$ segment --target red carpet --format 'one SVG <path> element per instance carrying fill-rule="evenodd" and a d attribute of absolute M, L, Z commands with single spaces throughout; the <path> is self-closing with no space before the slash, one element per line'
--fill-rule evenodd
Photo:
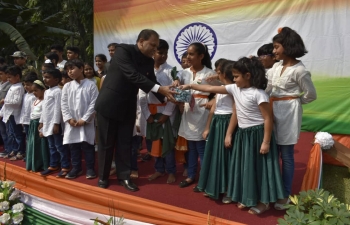
<path fill-rule="evenodd" d="M 133 193 L 127 191 L 122 187 L 117 185 L 117 181 L 114 176 L 111 180 L 111 184 L 109 188 L 111 190 L 144 198 L 179 207 L 207 214 L 210 209 L 210 215 L 246 224 L 255 224 L 264 225 L 277 224 L 277 219 L 283 216 L 284 212 L 277 211 L 272 208 L 267 212 L 260 216 L 249 215 L 246 210 L 241 211 L 233 204 L 224 204 L 219 201 L 215 201 L 205 197 L 200 193 L 195 193 L 191 190 L 195 185 L 183 189 L 178 187 L 178 183 L 185 178 L 182 175 L 183 169 L 182 165 L 177 165 L 177 180 L 175 184 L 166 184 L 167 175 L 151 182 L 146 179 L 154 172 L 153 165 L 153 161 L 148 162 L 139 162 L 139 179 L 135 180 L 135 183 L 139 185 L 140 191 Z M 299 193 L 305 171 L 311 147 L 311 143 L 314 137 L 314 133 L 302 133 L 299 142 L 295 148 L 295 174 L 293 186 L 293 194 Z M 87 180 L 83 175 L 75 180 L 77 182 L 81 182 L 90 185 L 96 186 L 97 182 L 97 179 L 91 180 Z M 18 166 L 25 167 L 24 162 L 20 161 L 12 162 L 6 159 L 6 163 L 10 163 Z M 5 161 L 3 158 L 1 161 Z"/>

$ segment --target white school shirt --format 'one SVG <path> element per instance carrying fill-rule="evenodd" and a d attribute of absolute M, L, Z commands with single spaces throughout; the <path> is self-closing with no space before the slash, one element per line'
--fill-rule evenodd
<path fill-rule="evenodd" d="M 57 86 L 54 87 L 50 88 L 44 92 L 44 97 L 42 107 L 42 113 L 39 122 L 44 124 L 43 125 L 42 132 L 45 137 L 52 135 L 53 135 L 53 129 L 55 124 L 61 124 L 62 120 L 61 109 L 61 93 L 62 93 L 61 89 Z"/>
<path fill-rule="evenodd" d="M 208 98 L 195 98 L 195 102 L 193 110 L 191 111 L 189 103 L 185 103 L 185 107 L 183 113 L 178 135 L 183 137 L 187 140 L 194 141 L 199 141 L 204 140 L 202 136 L 203 131 L 204 131 L 209 113 L 209 111 L 199 105 L 208 103 Z M 184 70 L 181 75 L 182 77 L 182 81 L 186 84 L 209 84 L 205 80 L 205 78 L 215 73 L 214 71 L 204 66 L 202 70 L 197 72 L 194 81 L 193 78 L 193 72 L 188 68 Z M 191 90 L 192 94 L 208 95 L 211 94 L 207 92 L 203 92 L 195 90 Z"/>
<path fill-rule="evenodd" d="M 57 64 L 57 67 L 60 69 L 58 70 L 63 70 L 65 65 L 67 61 L 66 60 L 62 60 L 61 62 Z"/>
<path fill-rule="evenodd" d="M 276 62 L 273 66 L 267 73 L 268 81 L 268 85 L 265 91 L 272 97 L 300 97 L 295 99 L 289 100 L 274 101 L 273 105 L 274 123 L 274 131 L 277 144 L 282 145 L 289 145 L 296 144 L 299 138 L 301 128 L 302 116 L 303 110 L 301 104 L 306 104 L 314 101 L 317 97 L 315 88 L 311 79 L 311 74 L 306 69 L 301 61 L 293 66 L 286 68 L 282 75 L 281 73 L 283 66 L 283 62 Z"/>
<path fill-rule="evenodd" d="M 236 84 L 225 85 L 226 90 L 229 94 L 233 95 L 235 101 L 238 123 L 239 128 L 246 128 L 258 125 L 264 124 L 264 119 L 259 108 L 259 105 L 264 102 L 269 102 L 269 98 L 265 91 L 261 89 L 258 89 L 254 87 L 246 88 L 238 88 Z"/>
<path fill-rule="evenodd" d="M 0 116 L 4 117 L 3 118 L 3 122 L 6 123 L 11 115 L 13 115 L 15 120 L 16 124 L 19 124 L 19 120 L 21 111 L 23 97 L 25 92 L 22 83 L 15 83 L 17 84 L 12 84 L 4 100 L 4 104 L 0 112 Z"/>
<path fill-rule="evenodd" d="M 31 107 L 31 111 L 30 118 L 31 120 L 38 119 L 41 117 L 42 111 L 43 100 L 35 99 L 36 100 L 32 103 Z"/>
<path fill-rule="evenodd" d="M 98 90 L 96 85 L 91 81 L 85 78 L 78 83 L 77 81 L 73 80 L 65 85 L 62 90 L 61 107 L 63 116 L 63 120 L 65 123 L 65 127 L 63 140 L 63 144 L 70 144 L 77 143 L 86 142 L 92 145 L 94 144 L 95 136 L 95 131 L 94 120 L 95 112 L 94 108 L 95 104 L 98 94 Z M 68 122 L 70 119 L 74 119 L 77 121 L 81 119 L 87 122 L 84 126 L 75 127 L 71 126 Z"/>
<path fill-rule="evenodd" d="M 29 125 L 30 123 L 31 118 L 31 113 L 32 105 L 36 98 L 33 93 L 26 93 L 23 98 L 23 100 L 20 117 L 19 122 L 19 124 Z"/>
<path fill-rule="evenodd" d="M 151 114 L 149 110 L 148 104 L 161 104 L 161 103 L 155 96 L 152 92 L 146 93 L 140 89 L 139 93 L 139 97 L 141 112 L 141 119 L 142 121 L 146 121 L 149 117 Z M 166 86 L 171 85 L 173 81 L 171 75 L 171 71 L 173 67 L 165 63 L 160 66 L 158 70 L 155 69 L 155 75 L 157 80 L 162 86 Z M 157 113 L 161 113 L 168 116 L 171 122 L 172 123 L 175 117 L 175 113 L 173 113 L 174 110 L 176 105 L 174 103 L 170 102 L 166 102 L 166 106 L 157 106 Z M 146 132 L 147 122 L 144 122 L 140 128 L 141 132 L 144 136 L 146 136 Z"/>
<path fill-rule="evenodd" d="M 232 95 L 226 94 L 216 94 L 215 98 L 216 102 L 216 107 L 214 111 L 214 114 L 218 115 L 231 114 L 232 114 L 232 107 L 234 103 L 234 99 L 233 99 Z"/>

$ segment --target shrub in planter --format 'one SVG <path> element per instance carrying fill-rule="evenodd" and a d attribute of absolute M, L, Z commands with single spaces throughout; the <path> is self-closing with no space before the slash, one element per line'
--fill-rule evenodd
<path fill-rule="evenodd" d="M 350 225 L 350 206 L 341 202 L 331 194 L 329 192 L 322 189 L 318 190 L 312 190 L 300 192 L 299 195 L 291 196 L 290 199 L 292 204 L 286 206 L 287 209 L 286 214 L 282 220 L 282 218 L 278 219 L 279 225 Z"/>

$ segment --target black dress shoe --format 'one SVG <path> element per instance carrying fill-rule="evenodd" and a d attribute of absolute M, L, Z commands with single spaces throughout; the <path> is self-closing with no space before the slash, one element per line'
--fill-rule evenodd
<path fill-rule="evenodd" d="M 107 188 L 109 185 L 108 180 L 99 180 L 98 182 L 98 186 L 102 188 Z"/>
<path fill-rule="evenodd" d="M 134 192 L 139 190 L 139 189 L 136 184 L 135 184 L 130 180 L 119 180 L 119 184 L 123 186 L 128 190 Z"/>
<path fill-rule="evenodd" d="M 179 185 L 181 189 L 182 188 L 187 187 L 191 185 L 193 182 L 194 184 L 195 179 L 193 179 L 189 182 L 186 180 L 181 181 Z"/>

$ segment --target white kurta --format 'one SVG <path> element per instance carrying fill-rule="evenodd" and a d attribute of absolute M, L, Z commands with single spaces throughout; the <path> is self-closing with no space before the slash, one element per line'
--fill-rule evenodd
<path fill-rule="evenodd" d="M 61 107 L 63 116 L 63 120 L 65 123 L 65 128 L 64 133 L 63 144 L 70 144 L 77 143 L 86 142 L 92 145 L 94 144 L 95 136 L 95 131 L 94 120 L 95 112 L 94 108 L 95 104 L 98 94 L 98 90 L 95 84 L 91 81 L 87 79 L 83 79 L 79 83 L 74 80 L 68 83 L 64 86 L 62 90 Z M 73 127 L 67 122 L 71 119 L 75 119 L 77 121 L 81 119 L 87 122 L 84 126 Z"/>
<path fill-rule="evenodd" d="M 153 93 L 146 93 L 141 90 L 139 92 L 139 99 L 141 111 L 140 128 L 142 136 L 146 136 L 146 130 L 147 124 L 146 120 L 148 119 L 151 114 L 149 110 L 148 104 L 161 104 L 161 102 L 155 97 Z M 163 63 L 157 71 L 155 68 L 155 75 L 157 80 L 162 86 L 166 86 L 171 85 L 173 81 L 171 75 L 171 71 L 173 67 L 167 64 L 167 63 Z M 174 103 L 170 102 L 166 102 L 166 106 L 157 106 L 157 113 L 161 113 L 165 115 L 169 116 L 171 123 L 173 122 L 175 117 L 175 113 L 173 113 L 174 110 L 176 105 Z"/>
<path fill-rule="evenodd" d="M 208 98 L 195 98 L 195 104 L 192 112 L 189 103 L 185 103 L 185 107 L 183 113 L 178 135 L 183 137 L 187 140 L 194 141 L 199 141 L 204 140 L 202 136 L 203 131 L 204 131 L 209 113 L 209 110 L 206 110 L 205 107 L 199 106 L 208 102 Z M 205 66 L 202 70 L 197 72 L 194 81 L 193 78 L 193 72 L 188 68 L 182 71 L 181 78 L 184 84 L 209 84 L 205 80 L 205 78 L 216 73 L 214 71 L 206 67 Z M 211 93 L 192 90 L 191 91 L 192 94 L 208 95 Z"/>
<path fill-rule="evenodd" d="M 42 132 L 45 137 L 49 136 L 53 134 L 53 128 L 55 124 L 61 124 L 62 120 L 61 107 L 61 93 L 62 93 L 61 89 L 57 86 L 47 89 L 44 94 L 44 98 L 42 106 L 42 113 L 39 122 L 43 124 Z"/>
<path fill-rule="evenodd" d="M 4 104 L 0 112 L 0 116 L 3 117 L 3 122 L 6 123 L 11 115 L 13 115 L 15 120 L 16 124 L 19 124 L 19 121 L 22 104 L 23 97 L 25 92 L 22 83 L 20 82 L 21 83 L 12 84 L 9 90 L 6 95 L 5 99 L 4 100 Z"/>
<path fill-rule="evenodd" d="M 293 66 L 286 68 L 282 75 L 281 72 L 283 68 L 282 62 L 275 63 L 273 67 L 267 72 L 268 84 L 266 91 L 271 97 L 300 97 L 295 99 L 289 100 L 274 101 L 273 105 L 274 121 L 274 131 L 277 143 L 280 145 L 289 145 L 296 144 L 299 138 L 301 128 L 302 116 L 302 112 L 303 112 L 301 104 L 306 104 L 316 100 L 316 91 L 312 81 L 310 72 L 307 70 L 301 61 Z"/>
<path fill-rule="evenodd" d="M 26 93 L 24 96 L 22 105 L 20 117 L 19 122 L 19 124 L 29 125 L 30 123 L 31 117 L 30 119 L 32 106 L 36 98 L 33 93 Z"/>

